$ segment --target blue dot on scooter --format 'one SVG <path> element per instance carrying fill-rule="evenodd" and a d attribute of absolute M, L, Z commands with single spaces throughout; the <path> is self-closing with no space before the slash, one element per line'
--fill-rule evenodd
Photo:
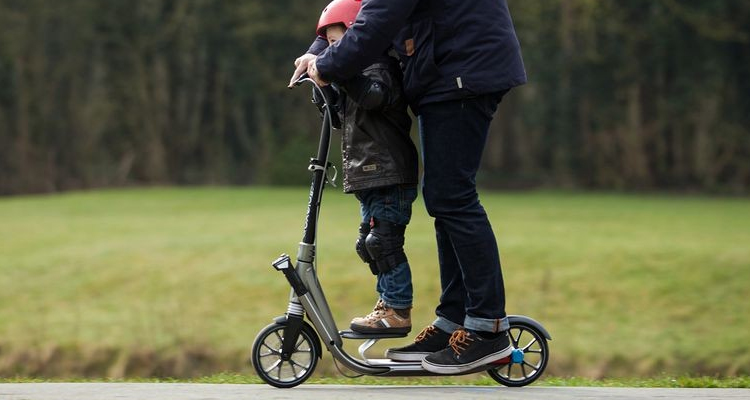
<path fill-rule="evenodd" d="M 524 354 L 523 350 L 518 349 L 514 349 L 511 354 L 511 362 L 514 363 L 522 363 L 524 359 Z"/>

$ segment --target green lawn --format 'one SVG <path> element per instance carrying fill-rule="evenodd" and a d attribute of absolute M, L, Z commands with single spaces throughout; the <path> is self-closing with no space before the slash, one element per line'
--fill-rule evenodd
<path fill-rule="evenodd" d="M 195 376 L 224 370 L 251 373 L 243 363 L 256 333 L 275 316 L 284 313 L 289 290 L 283 277 L 269 266 L 280 252 L 297 253 L 307 197 L 307 188 L 268 189 L 189 188 L 117 190 L 0 199 L 0 376 Z M 750 203 L 749 199 L 549 192 L 500 193 L 484 192 L 482 199 L 498 236 L 508 296 L 508 313 L 529 315 L 543 323 L 553 336 L 548 376 L 627 377 L 682 375 L 738 376 L 750 374 L 750 302 L 746 299 L 750 282 Z M 368 312 L 375 300 L 373 277 L 352 250 L 359 218 L 356 200 L 333 189 L 325 194 L 318 251 L 320 276 L 341 329 L 353 316 Z M 431 322 L 439 291 L 434 239 L 430 221 L 419 199 L 406 239 L 415 282 L 414 329 Z M 337 376 L 326 353 L 320 372 Z M 384 342 L 379 349 L 407 341 Z"/>

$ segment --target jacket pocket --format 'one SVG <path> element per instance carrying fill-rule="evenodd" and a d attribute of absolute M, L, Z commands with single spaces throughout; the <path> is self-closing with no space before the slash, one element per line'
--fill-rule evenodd
<path fill-rule="evenodd" d="M 434 48 L 435 42 L 434 26 L 431 18 L 425 18 L 413 22 L 405 28 L 397 35 L 394 46 L 403 65 L 404 75 L 404 91 L 408 99 L 413 100 L 423 95 L 428 87 L 442 76 L 435 62 Z"/>

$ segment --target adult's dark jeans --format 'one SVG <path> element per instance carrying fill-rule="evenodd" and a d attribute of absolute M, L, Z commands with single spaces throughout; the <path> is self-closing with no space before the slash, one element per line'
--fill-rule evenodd
<path fill-rule="evenodd" d="M 495 332 L 509 329 L 505 308 L 505 292 L 497 243 L 486 213 L 479 200 L 476 188 L 476 175 L 487 139 L 489 126 L 499 103 L 506 91 L 461 100 L 433 103 L 420 106 L 419 124 L 424 168 L 423 185 L 423 196 L 428 213 L 433 217 L 436 234 L 442 291 L 440 303 L 436 309 L 437 319 L 433 325 L 449 333 L 461 326 L 471 330 Z"/>

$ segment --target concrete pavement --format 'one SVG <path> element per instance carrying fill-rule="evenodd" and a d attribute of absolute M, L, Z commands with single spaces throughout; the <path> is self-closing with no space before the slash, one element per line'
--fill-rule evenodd
<path fill-rule="evenodd" d="M 291 389 L 277 389 L 266 385 L 155 383 L 14 383 L 0 385 L 0 400 L 219 400 L 262 399 L 285 400 L 313 400 L 317 399 L 336 400 L 408 400 L 418 399 L 445 400 L 491 399 L 496 400 L 528 400 L 533 399 L 556 400 L 606 399 L 630 400 L 657 399 L 693 400 L 726 399 L 750 399 L 750 389 L 680 389 L 646 388 L 536 387 L 517 388 L 465 386 L 406 386 L 304 385 Z"/>

